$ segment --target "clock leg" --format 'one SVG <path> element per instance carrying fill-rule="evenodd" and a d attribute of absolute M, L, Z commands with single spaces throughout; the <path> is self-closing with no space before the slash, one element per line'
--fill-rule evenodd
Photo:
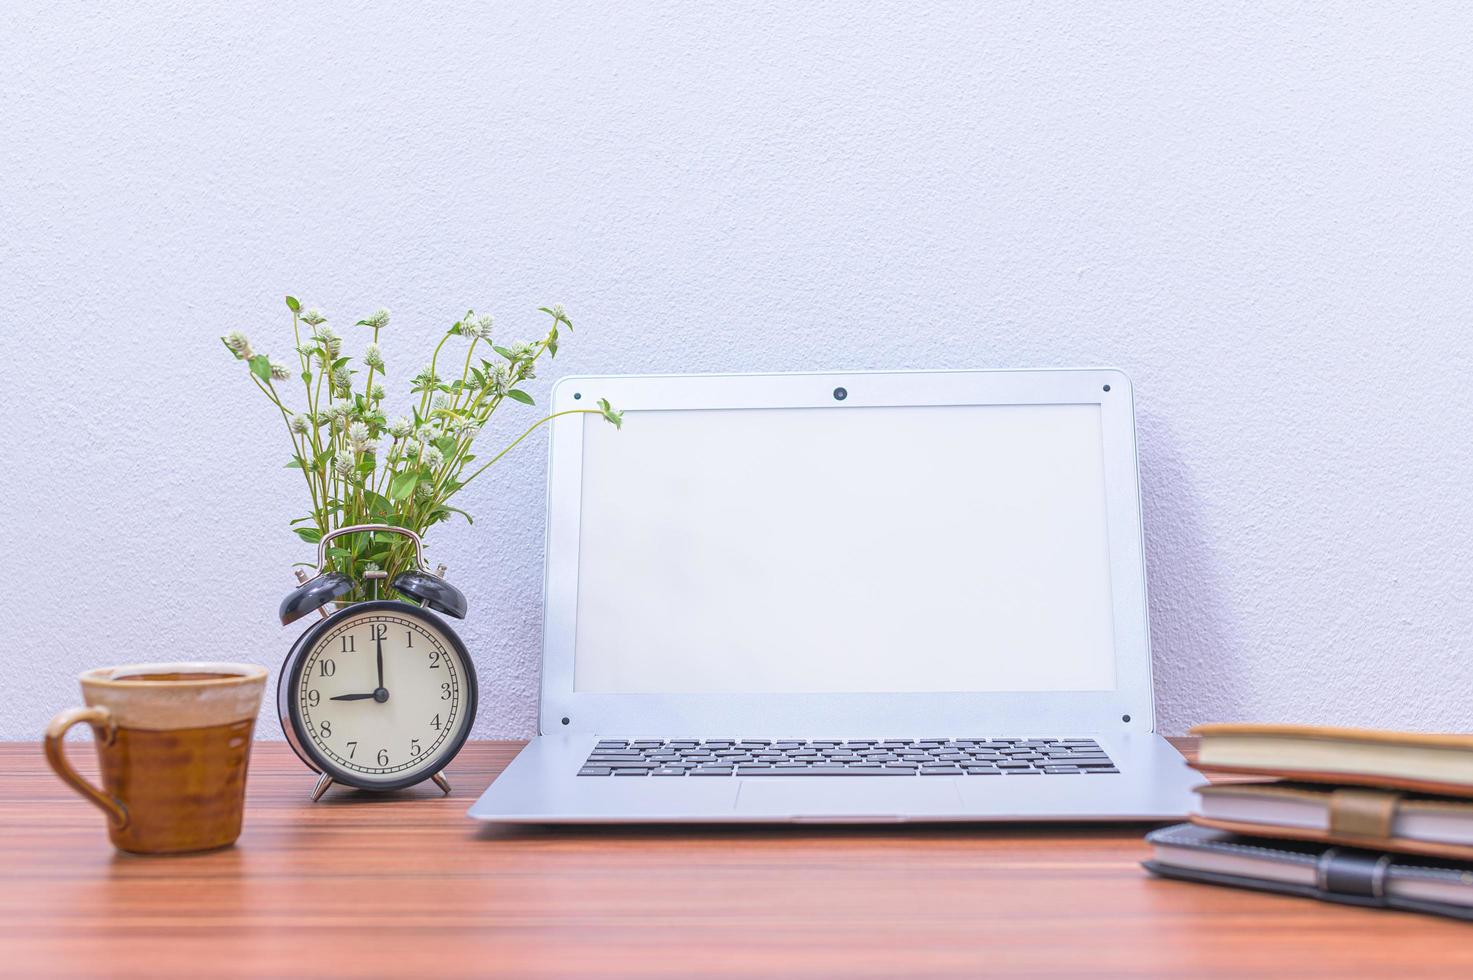
<path fill-rule="evenodd" d="M 332 778 L 326 774 L 322 774 L 314 787 L 311 798 L 313 802 L 317 802 L 333 784 Z"/>
<path fill-rule="evenodd" d="M 433 774 L 432 779 L 435 783 L 443 792 L 447 797 L 451 792 L 451 787 L 443 772 Z"/>

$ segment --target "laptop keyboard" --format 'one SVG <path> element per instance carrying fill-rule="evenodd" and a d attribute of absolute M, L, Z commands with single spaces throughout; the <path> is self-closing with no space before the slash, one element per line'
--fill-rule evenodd
<path fill-rule="evenodd" d="M 1094 739 L 1084 738 L 877 739 L 873 740 L 648 739 L 599 741 L 579 772 L 579 776 L 770 776 L 871 775 L 875 776 L 1116 774 L 1119 770 Z"/>

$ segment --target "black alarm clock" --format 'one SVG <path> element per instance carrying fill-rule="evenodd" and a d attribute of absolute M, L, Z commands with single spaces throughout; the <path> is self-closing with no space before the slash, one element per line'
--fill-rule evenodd
<path fill-rule="evenodd" d="M 321 616 L 294 644 L 278 677 L 277 702 L 282 728 L 294 752 L 320 777 L 311 796 L 315 802 L 334 782 L 366 790 L 396 791 L 431 778 L 447 795 L 451 790 L 443 770 L 465 743 L 477 710 L 477 679 L 464 643 L 439 614 L 463 620 L 468 607 L 463 593 L 443 579 L 444 568 L 432 573 L 424 566 L 422 539 L 410 529 L 369 523 L 338 528 L 319 540 L 317 572 L 311 579 L 299 573 L 300 585 L 282 600 L 279 612 L 283 626 L 317 610 Z M 327 570 L 327 543 L 342 535 L 366 532 L 401 534 L 414 542 L 416 567 L 395 576 L 388 587 L 403 597 L 353 603 L 328 614 L 324 607 L 353 590 L 355 582 L 343 573 Z M 365 579 L 387 579 L 386 572 L 370 570 Z"/>

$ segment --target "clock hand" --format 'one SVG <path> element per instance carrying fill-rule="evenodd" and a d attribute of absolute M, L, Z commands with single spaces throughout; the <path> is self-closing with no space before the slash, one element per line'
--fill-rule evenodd
<path fill-rule="evenodd" d="M 377 690 L 384 690 L 384 676 L 382 647 L 383 639 L 382 635 L 376 636 L 376 658 L 378 678 Z"/>
<path fill-rule="evenodd" d="M 343 701 L 370 700 L 375 697 L 375 693 L 369 693 L 365 694 L 348 694 L 331 697 L 330 700 Z"/>

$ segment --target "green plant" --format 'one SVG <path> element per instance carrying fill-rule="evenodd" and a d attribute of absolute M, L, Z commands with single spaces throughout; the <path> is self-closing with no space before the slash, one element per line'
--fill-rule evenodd
<path fill-rule="evenodd" d="M 355 324 L 373 333 L 356 367 L 324 315 L 288 295 L 299 372 L 256 352 L 240 331 L 221 338 L 227 349 L 248 367 L 248 376 L 278 410 L 294 448 L 288 467 L 302 471 L 310 497 L 311 513 L 291 521 L 296 535 L 313 544 L 335 528 L 374 522 L 412 529 L 419 534 L 458 513 L 470 522 L 470 515 L 448 501 L 545 422 L 562 415 L 595 414 L 620 427 L 623 417 L 601 398 L 596 409 L 573 409 L 544 416 L 486 461 L 467 471 L 478 459 L 471 451 L 478 435 L 505 400 L 531 407 L 535 399 L 522 386 L 535 377 L 534 366 L 543 353 L 556 357 L 560 327 L 573 328 L 561 305 L 539 308 L 553 321 L 543 340 L 502 346 L 492 343 L 492 317 L 469 312 L 449 328 L 434 349 L 429 365 L 411 379 L 411 410 L 390 422 L 384 411 L 386 360 L 378 338 L 389 322 L 389 312 L 382 309 Z M 362 583 L 361 572 L 376 568 L 392 576 L 413 564 L 413 545 L 401 536 L 364 533 L 335 538 L 326 554 L 331 567 Z M 303 388 L 305 409 L 290 408 L 282 391 L 296 374 Z M 439 374 L 442 352 L 462 367 L 460 377 L 447 382 Z M 346 603 L 371 598 L 362 586 L 339 601 Z M 467 342 L 464 352 L 444 350 L 453 337 Z"/>

